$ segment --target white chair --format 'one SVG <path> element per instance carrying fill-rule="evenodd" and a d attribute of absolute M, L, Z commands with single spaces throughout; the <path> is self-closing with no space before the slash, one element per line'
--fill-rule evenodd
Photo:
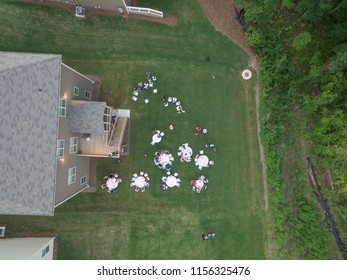
<path fill-rule="evenodd" d="M 138 187 L 136 187 L 135 190 L 137 192 L 139 192 L 140 188 Z"/>
<path fill-rule="evenodd" d="M 167 177 L 165 176 L 163 176 L 162 179 L 163 182 L 166 182 Z"/>
<path fill-rule="evenodd" d="M 166 134 L 164 132 L 160 132 L 160 136 L 164 137 L 163 136 Z"/>
<path fill-rule="evenodd" d="M 150 143 L 153 145 L 155 145 L 155 142 L 153 141 Z"/>
<path fill-rule="evenodd" d="M 143 176 L 144 174 L 144 172 L 142 171 L 140 171 L 140 176 Z"/>
<path fill-rule="evenodd" d="M 136 91 L 134 91 L 133 94 L 134 96 L 138 96 L 139 93 Z"/>
<path fill-rule="evenodd" d="M 186 162 L 191 162 L 191 157 L 187 157 L 189 158 L 186 158 Z"/>
<path fill-rule="evenodd" d="M 180 156 L 183 154 L 180 152 L 178 152 L 177 155 Z"/>
<path fill-rule="evenodd" d="M 179 175 L 176 171 L 174 174 L 175 178 L 176 177 Z"/>
<path fill-rule="evenodd" d="M 133 95 L 132 100 L 137 101 L 137 97 L 135 95 L 134 97 Z"/>
<path fill-rule="evenodd" d="M 185 148 L 189 147 L 188 146 L 188 143 L 184 143 L 183 146 Z"/>
<path fill-rule="evenodd" d="M 141 189 L 141 192 L 144 192 L 145 191 L 145 187 Z"/>
<path fill-rule="evenodd" d="M 157 88 L 153 89 L 153 93 L 155 94 L 159 91 L 156 89 Z"/>
<path fill-rule="evenodd" d="M 209 165 L 214 165 L 214 161 L 209 161 Z"/>
<path fill-rule="evenodd" d="M 197 167 L 200 169 L 198 170 L 202 170 L 202 166 Z"/>
<path fill-rule="evenodd" d="M 178 183 L 181 182 L 181 179 L 177 178 L 177 181 Z"/>
<path fill-rule="evenodd" d="M 149 87 L 153 87 L 153 82 L 151 81 L 149 81 Z"/>
<path fill-rule="evenodd" d="M 169 105 L 166 101 L 164 104 L 165 108 L 166 107 Z"/>
<path fill-rule="evenodd" d="M 146 173 L 144 173 L 144 177 L 147 177 L 148 179 L 148 174 Z"/>
<path fill-rule="evenodd" d="M 207 133 L 207 129 L 203 129 L 203 133 L 206 134 Z"/>
<path fill-rule="evenodd" d="M 205 153 L 204 152 L 203 150 L 199 150 L 201 151 L 199 152 L 201 155 Z"/>
<path fill-rule="evenodd" d="M 136 174 L 135 172 L 133 175 L 134 178 L 137 178 L 138 176 L 137 172 Z"/>
<path fill-rule="evenodd" d="M 180 106 L 181 104 L 180 100 L 179 102 L 178 100 L 176 103 L 176 106 Z"/>
<path fill-rule="evenodd" d="M 168 102 L 171 103 L 172 101 L 172 97 L 168 97 Z"/>
<path fill-rule="evenodd" d="M 180 184 L 178 183 L 175 185 L 178 187 L 180 187 Z"/>
<path fill-rule="evenodd" d="M 145 99 L 145 103 L 148 104 L 149 102 L 149 100 L 147 99 Z"/>
<path fill-rule="evenodd" d="M 171 172 L 169 171 L 166 172 L 167 175 L 171 175 Z"/>

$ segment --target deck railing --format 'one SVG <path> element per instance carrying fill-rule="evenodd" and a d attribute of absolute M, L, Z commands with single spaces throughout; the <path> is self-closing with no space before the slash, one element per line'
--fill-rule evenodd
<path fill-rule="evenodd" d="M 127 6 L 127 9 L 128 13 L 143 15 L 151 16 L 156 17 L 163 18 L 163 12 L 157 10 L 146 8 L 137 7 Z"/>

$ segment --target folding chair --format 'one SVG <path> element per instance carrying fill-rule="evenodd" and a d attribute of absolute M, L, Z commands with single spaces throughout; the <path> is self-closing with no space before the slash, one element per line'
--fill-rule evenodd
<path fill-rule="evenodd" d="M 134 96 L 138 96 L 139 93 L 136 91 L 134 91 L 133 94 Z"/>
<path fill-rule="evenodd" d="M 156 89 L 157 88 L 153 89 L 153 93 L 155 94 L 159 91 Z"/>
<path fill-rule="evenodd" d="M 160 132 L 160 136 L 164 136 L 166 134 L 164 132 Z"/>
<path fill-rule="evenodd" d="M 145 103 L 148 104 L 149 102 L 149 100 L 147 99 L 145 99 Z"/>
<path fill-rule="evenodd" d="M 136 174 L 135 172 L 133 175 L 134 178 L 137 178 L 138 176 L 137 172 Z"/>
<path fill-rule="evenodd" d="M 144 172 L 142 171 L 140 171 L 140 176 L 143 176 L 144 174 Z"/>
<path fill-rule="evenodd" d="M 201 155 L 205 153 L 204 152 L 203 150 L 199 150 L 201 151 L 199 152 Z"/>
<path fill-rule="evenodd" d="M 176 171 L 174 174 L 175 178 L 176 177 L 179 175 Z"/>
<path fill-rule="evenodd" d="M 137 101 L 137 97 L 135 95 L 134 97 L 133 95 L 132 100 Z"/>
<path fill-rule="evenodd" d="M 209 161 L 209 165 L 214 165 L 214 161 Z"/>

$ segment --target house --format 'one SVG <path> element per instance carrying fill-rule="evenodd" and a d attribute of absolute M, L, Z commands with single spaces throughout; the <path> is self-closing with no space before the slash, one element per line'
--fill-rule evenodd
<path fill-rule="evenodd" d="M 52 216 L 56 207 L 75 195 L 85 190 L 96 182 L 89 175 L 95 173 L 95 157 L 112 157 L 116 158 L 128 154 L 129 144 L 130 111 L 122 109 L 117 110 L 109 106 L 104 102 L 98 101 L 100 82 L 81 74 L 63 63 L 61 55 L 5 52 L 0 52 L 0 96 L 2 100 L 0 107 L 2 115 L 0 122 L 0 170 L 1 174 L 0 193 L 0 215 L 29 215 Z"/>
<path fill-rule="evenodd" d="M 19 238 L 5 238 L 0 241 L 0 260 L 53 260 L 54 256 L 55 246 L 54 237 L 23 237 Z"/>

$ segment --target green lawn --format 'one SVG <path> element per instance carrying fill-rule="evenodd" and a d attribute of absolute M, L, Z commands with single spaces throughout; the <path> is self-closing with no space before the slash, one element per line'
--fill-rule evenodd
<path fill-rule="evenodd" d="M 64 10 L 10 1 L 0 0 L 0 50 L 62 54 L 64 62 L 82 73 L 97 75 L 102 79 L 101 98 L 115 108 L 131 108 L 131 148 L 129 157 L 122 158 L 119 163 L 112 159 L 98 159 L 97 175 L 100 183 L 103 176 L 115 170 L 124 179 L 116 194 L 108 194 L 99 188 L 97 192 L 80 194 L 57 208 L 54 217 L 22 217 L 0 216 L 0 221 L 4 221 L 9 231 L 51 231 L 60 233 L 58 259 L 265 259 L 265 219 L 261 167 L 256 129 L 255 78 L 247 82 L 241 79 L 240 73 L 247 65 L 248 56 L 227 38 L 214 30 L 207 20 L 197 1 L 137 1 L 151 4 L 178 17 L 178 26 L 173 28 L 162 24 L 118 17 L 97 15 L 86 19 L 77 19 Z M 182 181 L 181 187 L 163 191 L 159 187 L 163 171 L 153 165 L 153 153 L 160 148 L 169 149 L 176 157 L 173 171 L 178 172 Z M 177 157 L 178 147 L 185 142 L 189 143 L 195 153 L 203 148 L 216 165 L 200 171 L 192 163 L 181 163 Z M 138 81 L 144 81 L 148 69 L 158 77 L 158 95 L 148 94 L 149 104 L 145 104 L 141 96 L 137 102 L 131 100 L 132 90 Z M 150 188 L 144 193 L 135 193 L 130 184 L 131 175 L 142 170 L 150 174 Z M 163 108 L 161 95 L 177 96 L 182 103 L 186 113 L 178 116 L 173 107 Z M 210 181 L 208 190 L 198 194 L 192 191 L 189 181 L 203 173 Z M 150 145 L 153 129 L 163 130 L 166 134 L 162 142 L 154 146 Z M 200 241 L 201 232 L 210 230 L 218 232 L 215 241 Z M 194 130 L 196 123 L 207 129 L 209 133 L 195 137 Z M 204 149 L 205 143 L 215 143 L 217 152 Z M 168 129 L 170 123 L 175 127 L 172 131 Z M 208 55 L 211 62 L 205 62 Z"/>

